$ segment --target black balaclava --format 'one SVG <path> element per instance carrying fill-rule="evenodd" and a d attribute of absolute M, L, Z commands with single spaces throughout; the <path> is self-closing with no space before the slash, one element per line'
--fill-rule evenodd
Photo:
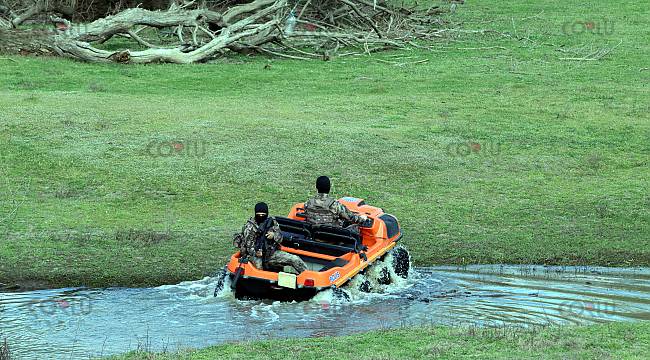
<path fill-rule="evenodd" d="M 265 221 L 268 217 L 268 206 L 265 202 L 260 202 L 255 205 L 255 219 L 258 224 L 260 224 Z M 259 215 L 258 213 L 264 213 L 263 215 Z"/>
<path fill-rule="evenodd" d="M 326 176 L 321 176 L 317 179 L 316 183 L 316 187 L 319 193 L 322 193 L 329 194 L 331 186 L 330 179 Z"/>

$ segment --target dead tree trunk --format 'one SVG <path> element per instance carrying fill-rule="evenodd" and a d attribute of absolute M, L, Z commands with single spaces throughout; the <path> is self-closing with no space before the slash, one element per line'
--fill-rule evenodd
<path fill-rule="evenodd" d="M 154 62 L 191 63 L 204 61 L 227 49 L 234 43 L 261 34 L 268 38 L 279 36 L 277 29 L 280 21 L 278 14 L 286 5 L 286 0 L 257 0 L 247 4 L 233 7 L 223 14 L 204 9 L 189 10 L 176 8 L 165 11 L 152 11 L 139 8 L 131 8 L 112 16 L 106 17 L 84 25 L 75 25 L 62 18 L 53 18 L 56 28 L 50 31 L 41 30 L 35 31 L 10 30 L 6 23 L 0 37 L 0 47 L 4 52 L 45 54 L 52 53 L 67 57 L 94 62 L 150 63 Z M 128 36 L 137 41 L 144 42 L 133 29 L 137 26 L 157 28 L 174 27 L 186 27 L 192 30 L 191 38 L 197 40 L 172 47 L 152 47 L 146 50 L 134 51 L 129 50 L 115 51 L 104 50 L 93 46 L 92 42 L 103 42 L 118 34 Z M 14 26 L 37 13 L 37 9 L 42 9 L 41 4 L 11 21 Z M 195 34 L 199 31 L 209 33 L 211 40 L 200 44 Z M 219 26 L 220 30 L 217 34 L 210 33 L 205 27 L 209 22 Z"/>

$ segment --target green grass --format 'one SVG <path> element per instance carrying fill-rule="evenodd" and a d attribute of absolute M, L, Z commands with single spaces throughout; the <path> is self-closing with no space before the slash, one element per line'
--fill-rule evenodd
<path fill-rule="evenodd" d="M 353 336 L 247 342 L 221 345 L 200 350 L 188 350 L 175 353 L 157 354 L 138 351 L 115 357 L 110 359 L 133 360 L 140 359 L 157 360 L 180 359 L 196 360 L 205 359 L 284 359 L 291 353 L 293 359 L 453 359 L 465 358 L 496 359 L 647 359 L 650 355 L 650 324 L 626 324 L 620 323 L 594 326 L 535 329 L 510 329 L 433 327 L 429 328 L 409 328 L 393 330 L 375 331 Z"/>
<path fill-rule="evenodd" d="M 398 216 L 416 264 L 527 263 L 620 265 L 650 265 L 650 118 L 648 9 L 640 2 L 564 1 L 507 2 L 491 1 L 469 2 L 449 18 L 459 30 L 488 30 L 482 34 L 452 30 L 429 50 L 392 51 L 367 57 L 337 58 L 329 62 L 272 60 L 260 57 L 233 57 L 210 64 L 131 66 L 86 64 L 61 59 L 17 57 L 0 59 L 0 281 L 52 285 L 154 285 L 201 277 L 222 266 L 232 251 L 230 235 L 242 226 L 257 201 L 266 201 L 274 214 L 286 215 L 291 205 L 310 196 L 316 176 L 331 175 L 334 194 L 360 196 Z M 149 144 L 177 141 L 201 145 L 198 153 L 152 156 Z M 566 24 L 587 20 L 613 24 L 612 31 L 565 34 Z M 605 47 L 613 51 L 597 61 L 561 60 L 586 56 Z M 481 151 L 465 154 L 467 141 L 481 144 Z M 425 63 L 394 66 L 387 62 L 406 63 L 427 59 Z"/>

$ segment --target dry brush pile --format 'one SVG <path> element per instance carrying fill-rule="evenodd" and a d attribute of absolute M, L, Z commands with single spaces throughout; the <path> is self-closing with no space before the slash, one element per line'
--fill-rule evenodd
<path fill-rule="evenodd" d="M 48 0 L 14 1 L 0 0 L 0 50 L 6 53 L 57 55 L 92 62 L 146 63 L 158 62 L 191 63 L 208 61 L 229 52 L 258 53 L 299 59 L 324 58 L 337 54 L 368 53 L 384 49 L 417 46 L 419 42 L 439 36 L 441 8 L 437 6 L 425 7 L 414 5 L 410 7 L 383 0 L 245 0 L 195 1 L 166 0 L 164 9 L 154 10 L 156 6 L 122 8 L 126 1 L 117 1 L 114 7 L 109 7 L 112 14 L 89 22 L 77 22 L 79 12 L 93 13 L 76 0 Z M 127 38 L 125 49 L 107 50 L 102 44 L 115 37 Z M 25 23 L 36 19 L 45 20 L 48 26 L 33 26 Z M 168 37 L 159 36 L 164 32 Z"/>

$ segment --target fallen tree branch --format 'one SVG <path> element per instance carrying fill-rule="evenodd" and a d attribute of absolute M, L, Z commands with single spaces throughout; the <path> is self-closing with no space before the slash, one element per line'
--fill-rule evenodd
<path fill-rule="evenodd" d="M 620 39 L 619 43 L 611 48 L 606 48 L 600 49 L 594 52 L 583 57 L 577 58 L 579 57 L 572 57 L 560 58 L 560 60 L 583 61 L 595 61 L 599 60 L 603 58 L 610 53 L 619 46 L 621 45 L 622 41 Z"/>
<path fill-rule="evenodd" d="M 214 23 L 223 26 L 225 25 L 220 14 L 207 10 L 187 10 L 179 9 L 167 11 L 152 11 L 140 8 L 132 8 L 115 15 L 100 19 L 80 27 L 76 40 L 89 42 L 100 41 L 117 33 L 127 33 L 133 27 L 140 25 L 158 28 L 181 26 L 196 26 L 203 20 L 208 23 Z"/>
<path fill-rule="evenodd" d="M 47 10 L 47 1 L 37 1 L 33 6 L 29 7 L 26 11 L 19 15 L 14 17 L 11 21 L 11 24 L 14 28 L 17 27 L 27 20 L 31 18 L 35 15 L 44 11 Z"/>
<path fill-rule="evenodd" d="M 270 7 L 263 11 L 242 20 L 225 29 L 221 34 L 205 45 L 190 51 L 186 51 L 182 48 L 173 48 L 150 49 L 139 51 L 128 51 L 112 52 L 95 48 L 86 42 L 76 41 L 71 42 L 64 39 L 58 39 L 57 48 L 61 51 L 61 55 L 71 56 L 89 61 L 104 62 L 137 63 L 166 62 L 184 64 L 204 61 L 221 51 L 237 40 L 254 34 L 277 25 L 277 21 L 273 20 L 258 26 L 246 30 L 242 30 L 258 18 L 266 15 L 275 9 Z"/>

